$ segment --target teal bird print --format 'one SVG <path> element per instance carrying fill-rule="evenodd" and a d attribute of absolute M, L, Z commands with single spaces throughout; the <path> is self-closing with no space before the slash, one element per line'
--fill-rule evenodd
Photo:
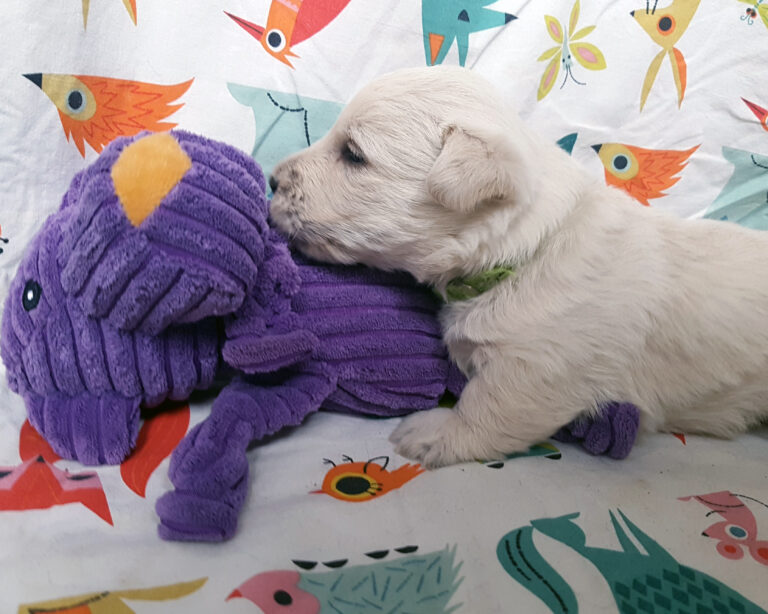
<path fill-rule="evenodd" d="M 619 509 L 618 513 L 631 535 L 640 545 L 644 551 L 637 547 L 612 511 L 610 517 L 621 550 L 586 546 L 586 534 L 574 521 L 580 514 L 574 513 L 559 517 L 531 521 L 530 525 L 514 530 L 503 537 L 497 546 L 497 556 L 504 569 L 518 582 L 538 597 L 556 614 L 577 614 L 579 610 L 577 599 L 571 587 L 539 554 L 533 541 L 533 533 L 537 531 L 571 548 L 594 565 L 610 586 L 618 611 L 623 614 L 657 613 L 694 614 L 766 614 L 765 610 L 713 577 L 680 563 L 660 545 L 635 525 Z"/>
<path fill-rule="evenodd" d="M 568 154 L 572 154 L 572 152 L 578 136 L 578 133 L 571 133 L 566 135 L 557 141 L 556 144 Z"/>
<path fill-rule="evenodd" d="M 344 105 L 340 103 L 307 97 L 293 93 L 262 89 L 228 82 L 228 89 L 236 101 L 252 110 L 255 121 L 255 141 L 251 155 L 260 165 L 265 176 L 269 177 L 275 164 L 283 158 L 309 146 L 326 134 L 336 120 Z"/>
<path fill-rule="evenodd" d="M 262 572 L 246 580 L 229 595 L 228 599 L 243 598 L 252 602 L 266 614 L 290 613 L 295 614 L 370 614 L 377 613 L 448 614 L 459 608 L 461 604 L 448 605 L 462 580 L 458 575 L 462 563 L 456 563 L 456 548 L 445 547 L 441 550 L 423 554 L 414 553 L 416 546 L 394 549 L 407 555 L 387 558 L 390 553 L 386 549 L 365 554 L 370 558 L 379 560 L 373 564 L 348 566 L 346 559 L 322 563 L 332 571 L 306 573 L 293 570 L 277 570 Z M 301 570 L 312 570 L 318 563 L 313 561 L 293 561 Z"/>
<path fill-rule="evenodd" d="M 426 60 L 428 65 L 434 65 L 442 63 L 454 41 L 457 43 L 460 65 L 465 66 L 469 44 L 469 34 L 502 26 L 517 18 L 515 15 L 485 8 L 487 5 L 494 4 L 495 0 L 422 0 L 422 22 Z"/>
<path fill-rule="evenodd" d="M 727 147 L 723 147 L 722 152 L 725 159 L 733 165 L 733 172 L 729 180 L 705 214 L 706 218 L 733 222 L 756 230 L 768 230 L 768 155 Z"/>

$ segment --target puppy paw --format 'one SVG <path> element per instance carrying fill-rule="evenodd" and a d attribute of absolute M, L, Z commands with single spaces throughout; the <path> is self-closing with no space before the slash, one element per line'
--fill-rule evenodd
<path fill-rule="evenodd" d="M 390 440 L 395 446 L 396 453 L 407 458 L 417 461 L 426 468 L 432 469 L 473 459 L 471 455 L 467 456 L 461 453 L 467 448 L 462 439 L 462 424 L 460 416 L 453 410 L 440 408 L 415 413 L 405 418 L 390 436 Z"/>

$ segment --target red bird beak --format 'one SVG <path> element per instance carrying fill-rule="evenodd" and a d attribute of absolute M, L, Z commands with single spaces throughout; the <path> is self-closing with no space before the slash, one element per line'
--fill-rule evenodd
<path fill-rule="evenodd" d="M 253 23 L 233 15 L 225 11 L 224 11 L 226 15 L 230 17 L 234 21 L 255 38 L 260 41 L 264 33 L 264 28 Z"/>
<path fill-rule="evenodd" d="M 765 109 L 743 98 L 742 99 L 743 101 L 749 108 L 759 120 L 762 125 L 764 129 L 768 131 L 768 110 Z"/>
<path fill-rule="evenodd" d="M 228 601 L 235 598 L 242 598 L 243 596 L 239 590 L 235 589 L 226 599 L 225 601 Z"/>

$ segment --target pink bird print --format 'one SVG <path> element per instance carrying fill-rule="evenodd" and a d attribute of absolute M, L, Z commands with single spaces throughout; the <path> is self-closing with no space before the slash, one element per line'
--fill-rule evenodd
<path fill-rule="evenodd" d="M 765 503 L 744 495 L 733 494 L 729 491 L 720 491 L 709 494 L 681 497 L 682 502 L 694 499 L 710 509 L 706 516 L 716 513 L 720 515 L 724 520 L 714 523 L 703 531 L 702 535 L 718 540 L 716 547 L 719 554 L 728 559 L 735 560 L 742 559 L 745 550 L 749 551 L 753 559 L 759 563 L 768 566 L 768 541 L 757 539 L 757 526 L 755 518 L 752 512 L 741 499 L 747 499 L 768 507 Z"/>

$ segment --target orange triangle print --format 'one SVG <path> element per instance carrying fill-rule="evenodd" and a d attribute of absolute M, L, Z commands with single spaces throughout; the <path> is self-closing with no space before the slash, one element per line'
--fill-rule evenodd
<path fill-rule="evenodd" d="M 429 33 L 429 42 L 431 57 L 431 64 L 434 65 L 443 43 L 445 39 L 444 35 Z"/>

